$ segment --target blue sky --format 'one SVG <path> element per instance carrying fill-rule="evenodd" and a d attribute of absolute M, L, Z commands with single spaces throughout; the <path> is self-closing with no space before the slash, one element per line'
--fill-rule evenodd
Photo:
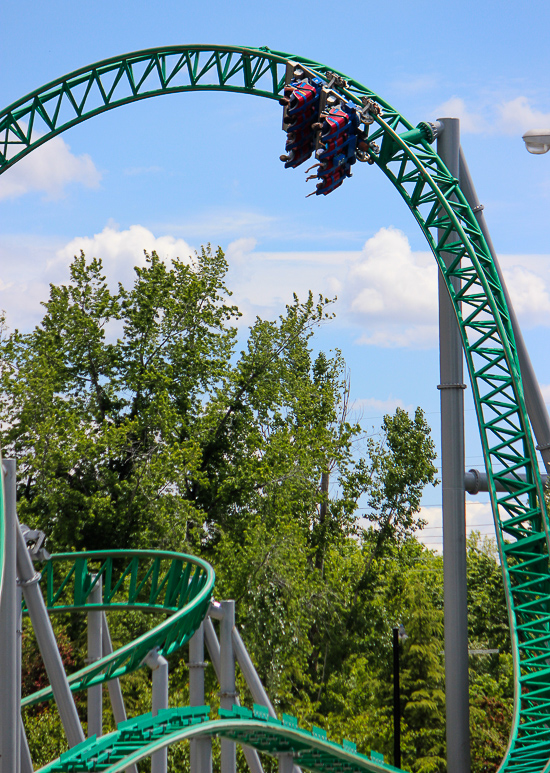
<path fill-rule="evenodd" d="M 168 256 L 185 253 L 207 241 L 223 246 L 230 260 L 230 283 L 247 319 L 278 313 L 293 291 L 338 295 L 337 320 L 319 333 L 318 347 L 342 349 L 350 369 L 353 397 L 367 427 L 396 406 L 423 406 L 436 437 L 439 431 L 435 264 L 413 219 L 393 189 L 376 169 L 364 165 L 331 196 L 307 198 L 303 170 L 284 170 L 278 158 L 285 144 L 276 102 L 227 94 L 187 94 L 147 100 L 86 121 L 37 151 L 0 178 L 0 302 L 12 326 L 27 327 L 37 322 L 49 282 L 64 281 L 70 256 L 82 248 L 103 258 L 111 278 L 128 279 L 144 248 Z M 520 136 L 527 128 L 550 128 L 549 35 L 550 9 L 543 0 L 516 5 L 499 2 L 395 2 L 390 5 L 327 2 L 262 4 L 249 2 L 190 4 L 179 2 L 32 2 L 26 5 L 4 0 L 0 36 L 0 101 L 4 107 L 40 85 L 83 65 L 129 51 L 161 45 L 205 42 L 263 46 L 301 54 L 343 71 L 384 97 L 413 123 L 447 115 L 461 118 L 462 142 L 497 250 L 501 256 L 527 343 L 545 393 L 550 400 L 550 366 L 546 355 L 550 308 L 550 157 L 527 154 Z M 439 492 L 431 490 L 424 499 L 430 523 L 425 540 L 436 547 L 440 536 Z M 472 406 L 467 402 L 467 467 L 482 465 Z M 489 524 L 491 515 L 482 497 L 468 502 L 468 524 Z"/>

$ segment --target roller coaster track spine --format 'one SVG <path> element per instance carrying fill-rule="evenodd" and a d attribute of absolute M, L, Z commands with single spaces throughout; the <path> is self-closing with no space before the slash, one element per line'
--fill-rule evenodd
<path fill-rule="evenodd" d="M 356 81 L 308 59 L 276 51 L 240 47 L 191 45 L 145 50 L 98 62 L 50 83 L 12 104 L 0 113 L 0 174 L 33 150 L 74 125 L 113 108 L 153 96 L 186 91 L 228 91 L 278 99 L 284 85 L 287 62 L 298 62 L 327 82 L 340 75 L 335 89 L 359 106 L 368 98 L 382 107 L 369 140 L 379 142 L 381 151 L 369 150 L 371 161 L 385 174 L 407 204 L 432 249 L 452 302 L 461 331 L 479 425 L 509 612 L 516 687 L 514 718 L 509 746 L 499 770 L 530 773 L 548 770 L 550 755 L 550 589 L 548 520 L 538 466 L 526 410 L 515 342 L 504 292 L 487 244 L 458 183 L 426 140 L 418 139 L 410 123 L 380 97 Z M 103 679 L 96 670 L 73 679 L 74 690 Z M 128 667 L 129 660 L 115 668 L 104 664 L 111 679 Z M 167 637 L 165 642 L 183 642 L 186 636 Z M 448 266 L 443 262 L 442 253 L 453 256 Z"/>

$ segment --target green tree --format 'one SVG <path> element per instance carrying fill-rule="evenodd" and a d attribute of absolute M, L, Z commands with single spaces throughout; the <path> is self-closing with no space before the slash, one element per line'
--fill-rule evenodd
<path fill-rule="evenodd" d="M 400 618 L 418 630 L 406 653 L 408 674 L 404 709 L 410 748 L 424 759 L 441 753 L 440 675 L 436 657 L 441 611 L 435 592 L 424 608 L 417 563 L 432 567 L 432 559 L 415 540 L 422 488 L 435 481 L 435 450 L 421 409 L 411 416 L 401 409 L 385 417 L 379 435 L 367 439 L 349 412 L 349 379 L 341 352 L 312 354 L 314 329 L 331 318 L 329 299 L 294 299 L 276 321 L 256 320 L 240 348 L 236 324 L 239 314 L 225 285 L 226 262 L 221 250 L 204 249 L 190 261 L 175 260 L 168 266 L 153 252 L 136 272 L 134 286 L 109 289 L 99 260 L 76 257 L 67 286 L 52 286 L 42 322 L 32 332 L 5 335 L 1 344 L 1 430 L 4 452 L 18 457 L 18 505 L 21 519 L 47 532 L 51 550 L 141 547 L 183 549 L 212 561 L 218 577 L 216 595 L 236 598 L 239 625 L 262 678 L 278 708 L 340 733 L 344 722 L 355 730 L 361 749 L 389 749 L 388 651 L 392 625 Z M 140 709 L 147 679 L 129 679 L 129 703 Z M 186 669 L 174 662 L 172 688 L 184 697 Z M 113 637 L 122 644 L 126 626 L 117 624 Z M 408 618 L 403 599 L 410 599 Z"/>

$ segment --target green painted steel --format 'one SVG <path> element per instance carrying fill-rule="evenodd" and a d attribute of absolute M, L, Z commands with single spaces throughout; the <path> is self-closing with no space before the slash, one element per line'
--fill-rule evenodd
<path fill-rule="evenodd" d="M 0 174 L 45 141 L 74 125 L 106 110 L 148 97 L 180 91 L 218 90 L 238 92 L 275 99 L 280 98 L 287 61 L 299 62 L 358 105 L 371 98 L 382 108 L 369 139 L 380 144 L 380 152 L 369 151 L 373 163 L 385 174 L 407 204 L 430 245 L 447 286 L 459 322 L 476 407 L 508 603 L 515 668 L 515 711 L 510 743 L 500 770 L 535 773 L 546 769 L 550 755 L 550 615 L 549 528 L 535 450 L 526 413 L 516 348 L 505 298 L 490 253 L 473 214 L 460 189 L 437 154 L 408 121 L 383 100 L 361 84 L 308 59 L 264 48 L 190 45 L 140 51 L 103 61 L 69 74 L 29 94 L 0 113 Z M 443 262 L 443 254 L 454 256 L 448 268 Z M 495 490 L 497 479 L 504 485 L 503 493 Z"/>
<path fill-rule="evenodd" d="M 399 770 L 384 763 L 382 755 L 372 751 L 370 757 L 357 753 L 354 743 L 345 740 L 342 745 L 328 741 L 324 730 L 314 727 L 311 733 L 298 727 L 296 718 L 283 714 L 282 721 L 269 717 L 264 707 L 255 706 L 253 711 L 235 706 L 232 711 L 219 710 L 220 720 L 209 720 L 209 706 L 161 710 L 155 718 L 150 714 L 119 724 L 116 731 L 98 739 L 94 737 L 74 747 L 53 762 L 40 769 L 37 773 L 66 773 L 80 771 L 101 771 L 105 773 L 121 773 L 130 764 L 137 763 L 159 750 L 179 742 L 206 736 L 216 736 L 233 740 L 273 756 L 292 753 L 295 763 L 302 768 L 320 773 L 386 773 Z"/>
<path fill-rule="evenodd" d="M 105 657 L 70 675 L 69 682 L 72 690 L 76 691 L 120 677 L 139 668 L 148 652 L 156 646 L 161 654 L 167 656 L 184 645 L 199 627 L 209 608 L 215 577 L 212 567 L 202 560 L 182 554 L 156 551 L 95 551 L 80 554 L 70 553 L 53 555 L 43 571 L 41 584 L 45 593 L 48 610 L 52 613 L 72 611 L 89 612 L 98 608 L 106 611 L 141 610 L 169 617 L 143 635 Z M 50 686 L 25 698 L 21 706 L 30 705 L 53 697 Z M 103 584 L 103 605 L 86 603 L 100 576 Z"/>

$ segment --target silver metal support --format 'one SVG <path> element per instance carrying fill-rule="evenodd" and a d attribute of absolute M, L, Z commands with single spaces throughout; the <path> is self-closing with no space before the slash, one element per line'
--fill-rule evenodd
<path fill-rule="evenodd" d="M 127 717 L 120 685 L 119 679 L 109 680 L 107 684 L 114 720 L 117 724 L 121 722 L 126 721 Z M 105 612 L 102 612 L 102 654 L 104 657 L 112 654 L 113 648 L 107 618 Z M 138 773 L 136 765 L 134 763 L 125 769 L 125 773 Z"/>
<path fill-rule="evenodd" d="M 168 661 L 154 649 L 149 652 L 143 661 L 152 669 L 152 715 L 156 716 L 160 709 L 168 708 L 169 687 L 168 674 Z M 168 751 L 167 747 L 151 755 L 151 773 L 167 773 L 167 759 Z"/>
<path fill-rule="evenodd" d="M 71 693 L 58 648 L 39 585 L 40 575 L 35 572 L 21 529 L 17 529 L 17 567 L 18 575 L 44 664 L 70 748 L 85 740 L 73 697 Z"/>
<path fill-rule="evenodd" d="M 279 773 L 293 773 L 294 767 L 293 754 L 289 753 L 279 754 Z"/>
<path fill-rule="evenodd" d="M 503 276 L 496 252 L 493 245 L 483 213 L 483 207 L 480 203 L 471 177 L 463 150 L 460 147 L 460 169 L 459 173 L 460 187 L 472 209 L 487 243 L 502 285 L 514 334 L 523 383 L 526 407 L 537 443 L 537 447 L 543 460 L 547 473 L 550 473 L 550 419 L 518 321 Z"/>
<path fill-rule="evenodd" d="M 221 602 L 223 617 L 220 623 L 220 707 L 231 710 L 233 705 L 236 701 L 235 660 L 232 641 L 232 633 L 235 622 L 235 604 L 233 600 Z M 236 748 L 234 742 L 226 739 L 221 739 L 221 773 L 236 773 Z"/>
<path fill-rule="evenodd" d="M 468 653 L 466 549 L 465 495 L 464 488 L 464 442 L 463 353 L 460 331 L 444 280 L 439 275 L 439 309 L 442 479 L 444 584 L 447 769 L 448 773 L 470 773 Z M 437 151 L 452 175 L 458 180 L 459 174 L 460 125 L 457 118 L 438 119 L 443 125 L 443 130 L 437 139 Z M 442 253 L 444 263 L 450 263 L 456 256 Z"/>
<path fill-rule="evenodd" d="M 202 623 L 189 642 L 189 678 L 190 706 L 201 706 L 205 704 L 204 675 L 205 664 L 204 659 L 204 628 Z M 191 773 L 212 773 L 212 746 L 210 737 L 191 739 L 190 746 L 190 767 Z"/>
<path fill-rule="evenodd" d="M 25 730 L 22 719 L 20 721 L 20 747 L 21 751 L 20 760 L 20 769 L 21 773 L 33 773 L 34 769 L 31 757 Z"/>
<path fill-rule="evenodd" d="M 18 670 L 17 647 L 18 643 L 17 630 L 20 615 L 17 608 L 16 559 L 18 525 L 16 510 L 16 462 L 12 459 L 3 460 L 4 499 L 5 557 L 4 571 L 0 602 L 0 773 L 20 773 L 20 724 L 18 718 L 20 714 L 20 678 Z"/>
<path fill-rule="evenodd" d="M 267 707 L 271 717 L 277 718 L 276 713 L 266 692 L 262 684 L 252 661 L 237 629 L 233 627 L 232 637 L 233 645 L 236 658 L 252 696 L 254 702 L 260 705 Z"/>
<path fill-rule="evenodd" d="M 98 737 L 102 735 L 103 725 L 103 713 L 102 709 L 103 697 L 103 687 L 100 683 L 87 689 L 88 727 L 88 738 L 94 735 Z M 87 618 L 88 663 L 94 663 L 102 658 L 102 639 L 103 611 L 88 611 Z M 102 601 L 102 578 L 99 577 L 88 598 L 88 603 L 101 605 Z M 95 580 L 97 575 L 92 575 L 90 579 Z"/>
<path fill-rule="evenodd" d="M 488 481 L 486 472 L 475 469 L 471 469 L 464 472 L 464 485 L 466 492 L 475 495 L 479 493 L 488 491 Z M 494 482 L 496 491 L 501 492 L 510 490 L 503 485 L 503 480 L 502 478 Z M 517 485 L 518 481 L 526 481 L 526 473 L 520 473 L 514 478 L 510 477 L 510 481 Z M 541 478 L 543 486 L 545 486 L 549 476 L 545 473 L 541 473 Z"/>
<path fill-rule="evenodd" d="M 107 684 L 114 719 L 117 724 L 126 721 L 127 717 L 121 690 L 119 679 L 109 680 Z M 113 648 L 109 629 L 106 614 L 102 611 L 102 655 L 105 657 L 112 654 Z"/>
<path fill-rule="evenodd" d="M 203 623 L 204 631 L 204 636 L 206 643 L 216 675 L 221 684 L 220 676 L 221 674 L 221 664 L 220 645 L 210 617 L 206 617 Z M 243 752 L 251 773 L 263 773 L 263 768 L 258 754 L 256 750 L 246 745 L 242 745 Z M 211 611 L 213 608 L 215 619 L 219 620 L 223 619 L 223 614 L 221 605 L 217 604 L 212 604 Z M 234 704 L 240 705 L 239 695 L 235 695 Z M 233 628 L 234 632 L 237 629 Z"/>
<path fill-rule="evenodd" d="M 22 590 L 18 584 L 17 591 L 17 604 L 18 618 L 16 634 L 17 636 L 17 671 L 16 673 L 18 681 L 17 693 L 20 701 L 21 695 L 22 641 L 23 626 L 22 607 Z M 33 766 L 23 721 L 20 717 L 21 731 L 19 736 L 18 751 L 20 759 L 21 773 L 33 773 Z"/>

